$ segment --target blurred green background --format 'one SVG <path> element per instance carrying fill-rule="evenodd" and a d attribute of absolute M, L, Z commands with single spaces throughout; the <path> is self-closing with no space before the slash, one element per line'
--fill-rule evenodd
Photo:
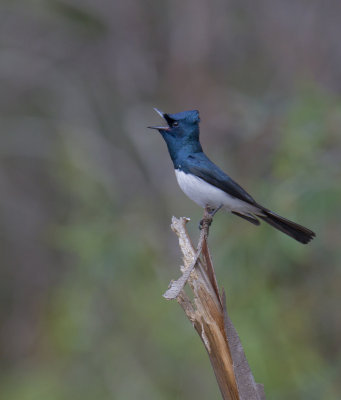
<path fill-rule="evenodd" d="M 178 305 L 161 297 L 171 279 L 179 276 L 180 254 L 175 236 L 169 229 L 171 215 L 192 217 L 188 228 L 196 241 L 202 210 L 184 196 L 177 186 L 166 147 L 160 135 L 145 126 L 161 123 L 152 106 L 171 112 L 200 109 L 202 143 L 208 155 L 252 193 L 259 202 L 317 232 L 317 238 L 306 247 L 265 225 L 258 228 L 233 216 L 218 214 L 211 231 L 210 245 L 220 285 L 226 288 L 229 312 L 238 331 L 256 380 L 265 384 L 267 399 L 341 399 L 340 356 L 341 322 L 340 314 L 341 92 L 341 1 L 190 0 L 160 1 L 64 0 L 0 1 L 0 258 L 0 392 L 3 400 L 218 399 L 220 395 L 203 346 Z"/>

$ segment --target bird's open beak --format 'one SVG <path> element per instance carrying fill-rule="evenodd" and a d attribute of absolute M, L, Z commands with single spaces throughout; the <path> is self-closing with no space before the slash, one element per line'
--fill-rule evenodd
<path fill-rule="evenodd" d="M 164 118 L 165 113 L 164 113 L 160 110 L 156 108 L 152 108 L 163 118 Z"/>
<path fill-rule="evenodd" d="M 165 126 L 148 126 L 149 129 L 163 130 L 165 131 L 169 130 L 169 127 Z M 156 108 L 153 108 L 162 118 L 167 120 L 167 114 L 163 113 L 163 112 Z"/>

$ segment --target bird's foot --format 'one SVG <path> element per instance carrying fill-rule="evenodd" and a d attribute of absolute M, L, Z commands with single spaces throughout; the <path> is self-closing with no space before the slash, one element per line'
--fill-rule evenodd
<path fill-rule="evenodd" d="M 204 218 L 200 220 L 199 225 L 199 230 L 202 230 L 204 227 L 204 223 L 207 227 L 211 226 L 213 219 L 211 215 L 210 214 L 208 218 Z"/>
<path fill-rule="evenodd" d="M 199 221 L 199 230 L 203 229 L 205 223 L 206 228 L 207 227 L 211 227 L 210 226 L 212 223 L 214 215 L 224 206 L 222 205 L 218 206 L 220 207 L 215 208 L 215 209 L 208 206 L 206 206 L 205 213 L 205 217 Z"/>
<path fill-rule="evenodd" d="M 212 218 L 213 218 L 216 213 L 223 207 L 222 203 L 220 206 L 214 209 L 212 209 L 208 208 L 208 212 Z"/>

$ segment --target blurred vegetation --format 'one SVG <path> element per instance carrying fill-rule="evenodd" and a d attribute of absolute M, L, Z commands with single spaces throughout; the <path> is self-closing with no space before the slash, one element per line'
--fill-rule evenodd
<path fill-rule="evenodd" d="M 189 228 L 196 239 L 201 210 L 183 195 L 177 187 L 164 143 L 158 135 L 144 128 L 158 120 L 152 105 L 171 112 L 195 108 L 200 109 L 202 142 L 208 154 L 265 205 L 317 232 L 316 240 L 304 247 L 267 226 L 255 227 L 233 216 L 218 214 L 211 231 L 210 245 L 220 283 L 227 291 L 228 307 L 257 381 L 264 383 L 268 399 L 340 399 L 340 309 L 341 95 L 340 2 L 269 1 L 158 1 L 95 2 L 75 0 L 15 1 L 0 2 L 0 194 L 0 297 L 1 398 L 8 400 L 125 399 L 219 399 L 219 394 L 209 362 L 200 342 L 177 305 L 161 298 L 170 279 L 177 276 L 180 262 L 176 239 L 169 229 L 171 215 L 192 217 Z"/>

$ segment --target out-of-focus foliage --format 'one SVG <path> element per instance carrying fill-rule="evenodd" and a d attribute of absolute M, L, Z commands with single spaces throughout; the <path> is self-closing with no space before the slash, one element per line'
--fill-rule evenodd
<path fill-rule="evenodd" d="M 197 237 L 197 224 L 202 211 L 182 194 L 176 185 L 166 148 L 158 134 L 147 130 L 146 126 L 160 121 L 151 106 L 174 112 L 195 107 L 201 111 L 202 142 L 208 154 L 254 195 L 259 202 L 317 231 L 317 239 L 305 247 L 266 226 L 257 228 L 233 216 L 218 214 L 211 231 L 210 243 L 219 281 L 227 290 L 228 309 L 238 331 L 257 381 L 264 383 L 268 399 L 340 399 L 341 393 L 339 376 L 341 327 L 340 318 L 341 88 L 340 1 L 264 1 L 112 1 L 56 0 L 19 2 L 14 0 L 0 3 L 0 230 L 1 240 L 0 297 L 1 398 L 8 400 L 129 399 L 219 399 L 217 386 L 203 347 L 177 305 L 163 300 L 161 296 L 171 278 L 178 276 L 179 255 L 176 239 L 169 229 L 171 215 L 191 216 L 190 231 Z"/>

